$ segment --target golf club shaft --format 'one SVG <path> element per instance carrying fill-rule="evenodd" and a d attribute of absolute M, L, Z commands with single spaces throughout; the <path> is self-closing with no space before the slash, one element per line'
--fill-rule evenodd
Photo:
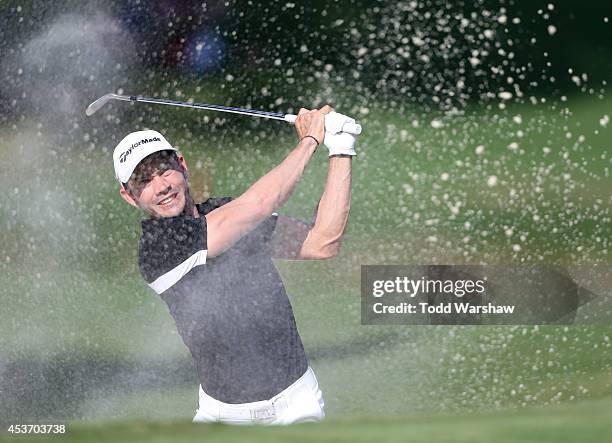
<path fill-rule="evenodd" d="M 172 100 L 160 99 L 136 96 L 124 96 L 118 95 L 112 98 L 120 100 L 127 101 L 170 105 L 175 106 L 211 110 L 238 114 L 255 116 L 260 117 L 279 120 L 285 120 L 285 114 L 275 112 L 271 112 L 242 108 L 210 104 L 185 102 Z"/>
<path fill-rule="evenodd" d="M 86 110 L 86 115 L 91 116 L 105 105 L 108 101 L 113 100 L 148 103 L 209 110 L 225 112 L 265 118 L 285 121 L 293 125 L 297 117 L 296 115 L 234 107 L 210 104 L 185 102 L 181 101 L 135 96 L 129 96 L 110 93 L 103 96 L 91 103 Z M 345 123 L 342 129 L 344 132 L 356 135 L 361 134 L 361 125 L 354 123 Z"/>

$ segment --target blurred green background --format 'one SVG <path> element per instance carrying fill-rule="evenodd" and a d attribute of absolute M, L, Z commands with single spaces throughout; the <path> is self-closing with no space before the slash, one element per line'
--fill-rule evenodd
<path fill-rule="evenodd" d="M 441 441 L 454 431 L 458 441 L 477 441 L 478 430 L 496 433 L 498 441 L 528 441 L 534 434 L 510 432 L 509 427 L 541 428 L 541 441 L 595 441 L 612 421 L 612 327 L 605 324 L 562 326 L 360 326 L 359 273 L 362 264 L 557 264 L 565 266 L 578 284 L 599 296 L 597 308 L 581 307 L 576 320 L 590 324 L 594 311 L 611 316 L 610 281 L 589 281 L 577 265 L 611 265 L 611 149 L 609 83 L 612 64 L 608 2 L 462 2 L 425 1 L 361 2 L 243 2 L 115 1 L 3 2 L 0 6 L 0 182 L 4 191 L 0 204 L 0 423 L 190 419 L 198 403 L 195 371 L 164 303 L 143 284 L 136 263 L 141 214 L 121 202 L 110 161 L 113 147 L 129 130 L 156 128 L 183 151 L 190 167 L 192 187 L 198 197 L 237 195 L 282 159 L 296 143 L 292 128 L 277 122 L 197 111 L 116 102 L 89 119 L 83 114 L 87 104 L 108 91 L 291 112 L 328 103 L 357 119 L 364 127 L 354 165 L 353 206 L 341 257 L 325 263 L 277 262 L 293 305 L 300 333 L 325 395 L 329 423 L 317 430 L 298 427 L 286 432 L 317 438 L 363 438 L 384 425 L 383 417 L 396 417 L 389 427 L 418 441 Z M 283 213 L 309 220 L 323 188 L 327 157 L 319 151 Z M 87 427 L 73 438 L 103 438 Z M 213 427 L 214 438 L 230 438 L 233 431 Z M 131 433 L 129 424 L 106 437 Z M 163 428 L 152 426 L 150 433 L 164 435 Z"/>

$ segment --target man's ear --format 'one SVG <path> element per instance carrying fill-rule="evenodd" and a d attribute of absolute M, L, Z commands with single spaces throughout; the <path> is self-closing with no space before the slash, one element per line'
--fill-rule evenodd
<path fill-rule="evenodd" d="M 186 180 L 188 179 L 189 174 L 187 165 L 185 160 L 181 153 L 177 153 L 178 162 L 182 169 Z"/>
<path fill-rule="evenodd" d="M 119 191 L 122 198 L 129 204 L 137 208 L 139 208 L 138 204 L 124 187 L 122 185 Z"/>

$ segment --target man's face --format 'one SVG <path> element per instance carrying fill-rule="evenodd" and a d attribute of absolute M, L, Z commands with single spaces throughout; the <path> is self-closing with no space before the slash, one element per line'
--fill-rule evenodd
<path fill-rule="evenodd" d="M 129 203 L 142 209 L 154 218 L 171 217 L 180 215 L 184 211 L 189 194 L 187 179 L 187 168 L 183 157 L 179 155 L 177 159 L 163 152 L 154 154 L 144 159 L 137 167 L 127 183 L 127 191 L 122 189 L 121 194 Z M 132 201 L 126 198 L 127 193 Z"/>

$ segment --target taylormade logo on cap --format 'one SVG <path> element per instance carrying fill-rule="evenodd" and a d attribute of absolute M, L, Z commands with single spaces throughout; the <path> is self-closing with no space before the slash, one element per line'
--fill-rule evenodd
<path fill-rule="evenodd" d="M 151 139 L 144 139 L 138 142 L 133 144 L 128 150 L 120 154 L 119 159 L 120 157 L 120 163 L 123 163 L 128 155 L 131 153 L 134 148 L 142 144 L 154 141 L 161 141 L 159 137 L 154 137 Z"/>
<path fill-rule="evenodd" d="M 136 167 L 143 159 L 153 153 L 164 150 L 170 150 L 177 151 L 159 132 L 151 130 L 145 130 L 130 133 L 122 140 L 119 143 L 116 147 L 113 154 L 113 159 L 116 178 L 122 183 L 126 183 Z"/>

